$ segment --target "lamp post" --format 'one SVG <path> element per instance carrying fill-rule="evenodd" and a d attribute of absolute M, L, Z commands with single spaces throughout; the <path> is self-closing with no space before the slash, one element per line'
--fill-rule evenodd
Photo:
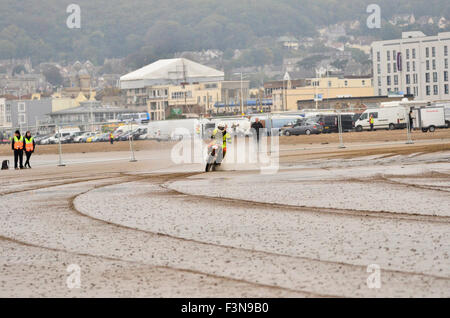
<path fill-rule="evenodd" d="M 57 127 L 58 145 L 58 155 L 59 159 L 58 164 L 57 166 L 62 167 L 66 166 L 65 165 L 62 160 L 62 154 L 61 137 L 60 129 L 60 125 L 59 122 Z"/>
<path fill-rule="evenodd" d="M 239 73 L 235 73 L 232 75 L 240 75 L 240 89 L 241 93 L 240 96 L 241 94 L 240 112 L 242 115 L 243 111 L 243 106 L 244 108 L 243 104 L 244 100 L 243 102 L 243 78 L 244 76 L 242 72 L 237 72 Z"/>

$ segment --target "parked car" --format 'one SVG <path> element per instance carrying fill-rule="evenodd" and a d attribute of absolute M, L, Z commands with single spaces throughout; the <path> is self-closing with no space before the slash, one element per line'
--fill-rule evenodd
<path fill-rule="evenodd" d="M 34 139 L 36 143 L 36 144 L 40 145 L 45 143 L 41 143 L 45 140 L 52 136 L 52 134 L 47 134 L 49 135 L 40 135 L 35 137 Z"/>
<path fill-rule="evenodd" d="M 86 132 L 80 135 L 75 137 L 74 140 L 75 143 L 86 143 L 87 138 L 94 136 L 95 136 L 96 133 L 94 132 Z"/>
<path fill-rule="evenodd" d="M 91 136 L 86 139 L 86 143 L 96 142 L 100 136 L 102 134 L 100 133 L 96 133 L 95 135 Z"/>
<path fill-rule="evenodd" d="M 286 136 L 297 135 L 305 134 L 306 135 L 316 134 L 320 134 L 323 130 L 322 126 L 318 123 L 310 120 L 300 120 L 296 122 L 296 123 L 289 127 L 285 127 L 281 128 L 281 134 Z"/>
<path fill-rule="evenodd" d="M 102 134 L 98 134 L 92 138 L 92 142 L 104 142 L 109 141 L 109 133 L 100 133 Z"/>

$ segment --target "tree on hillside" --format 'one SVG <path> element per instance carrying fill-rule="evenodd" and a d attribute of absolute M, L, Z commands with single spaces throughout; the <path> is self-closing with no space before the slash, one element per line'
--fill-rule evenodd
<path fill-rule="evenodd" d="M 51 83 L 54 86 L 58 86 L 62 85 L 63 81 L 63 79 L 58 68 L 56 66 L 50 65 L 44 70 L 43 69 L 43 74 L 45 77 L 47 82 Z"/>

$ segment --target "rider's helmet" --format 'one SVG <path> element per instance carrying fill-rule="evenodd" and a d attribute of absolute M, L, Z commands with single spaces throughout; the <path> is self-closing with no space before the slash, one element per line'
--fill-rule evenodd
<path fill-rule="evenodd" d="M 220 130 L 224 130 L 225 129 L 225 125 L 223 123 L 219 123 L 221 124 L 218 124 L 218 129 Z"/>

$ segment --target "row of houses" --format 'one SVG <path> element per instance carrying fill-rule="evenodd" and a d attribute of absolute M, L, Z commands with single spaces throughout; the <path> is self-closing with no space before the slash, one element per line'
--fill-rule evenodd
<path fill-rule="evenodd" d="M 121 115 L 130 111 L 124 108 L 107 105 L 102 105 L 101 101 L 83 99 L 78 101 L 74 99 L 64 103 L 64 99 L 52 97 L 48 98 L 21 100 L 13 100 L 0 98 L 0 132 L 9 132 L 16 129 L 24 130 L 31 130 L 34 132 L 41 131 L 45 132 L 54 130 L 57 125 L 78 127 L 82 130 L 90 130 L 92 123 L 102 123 L 118 121 Z"/>

